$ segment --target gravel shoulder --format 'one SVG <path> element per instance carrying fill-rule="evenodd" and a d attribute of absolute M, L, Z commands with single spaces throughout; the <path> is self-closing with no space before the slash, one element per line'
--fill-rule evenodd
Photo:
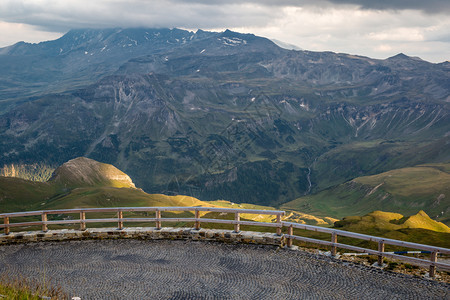
<path fill-rule="evenodd" d="M 301 299 L 450 299 L 450 284 L 424 279 L 402 274 L 384 271 L 307 252 L 285 250 L 272 246 L 169 240 L 119 240 L 99 240 L 31 243 L 27 244 L 5 245 L 0 247 L 0 275 L 11 277 L 24 277 L 60 287 L 67 292 L 70 297 L 78 295 L 82 299 Z"/>

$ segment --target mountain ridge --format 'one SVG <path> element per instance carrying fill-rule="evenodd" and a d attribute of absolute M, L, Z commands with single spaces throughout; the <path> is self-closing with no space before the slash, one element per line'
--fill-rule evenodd
<path fill-rule="evenodd" d="M 115 33 L 118 29 L 110 29 L 115 34 L 97 37 L 102 31 L 92 30 L 81 48 L 74 48 L 73 54 L 58 55 L 58 46 L 52 49 L 57 60 L 47 57 L 34 64 L 36 57 L 0 55 L 0 62 L 6 66 L 0 72 L 0 100 L 2 104 L 0 123 L 0 164 L 44 162 L 55 166 L 75 157 L 84 156 L 116 165 L 136 179 L 136 184 L 151 193 L 185 194 L 206 200 L 223 199 L 234 202 L 246 202 L 275 206 L 306 194 L 317 192 L 360 176 L 369 175 L 418 164 L 449 161 L 449 125 L 450 73 L 447 64 L 434 64 L 401 55 L 382 61 L 354 55 L 281 49 L 268 39 L 229 31 L 217 33 L 162 29 L 130 29 Z M 107 59 L 94 61 L 103 48 L 105 36 L 119 42 Z M 81 30 L 65 37 L 67 45 L 78 45 L 83 34 Z M 136 40 L 131 33 L 141 38 Z"/>

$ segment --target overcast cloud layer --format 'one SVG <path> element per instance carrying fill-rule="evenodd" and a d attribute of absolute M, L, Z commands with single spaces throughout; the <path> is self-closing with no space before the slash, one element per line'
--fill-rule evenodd
<path fill-rule="evenodd" d="M 199 29 L 221 31 L 227 28 L 242 32 L 248 32 L 296 45 L 307 50 L 343 52 L 364 55 L 376 58 L 386 58 L 401 52 L 411 56 L 417 56 L 433 62 L 441 62 L 450 59 L 450 0 L 440 0 L 304 0 L 230 0 L 226 1 L 210 0 L 67 0 L 0 0 L 0 47 L 10 45 L 19 41 L 36 42 L 57 38 L 72 28 L 139 27 L 176 27 L 195 30 Z"/>

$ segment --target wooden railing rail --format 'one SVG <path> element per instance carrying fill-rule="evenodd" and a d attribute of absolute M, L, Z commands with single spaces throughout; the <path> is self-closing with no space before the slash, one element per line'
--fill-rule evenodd
<path fill-rule="evenodd" d="M 335 229 L 288 222 L 282 222 L 283 226 L 288 228 L 288 234 L 284 236 L 287 240 L 287 244 L 288 246 L 292 245 L 292 240 L 296 240 L 323 245 L 330 246 L 331 248 L 331 255 L 335 256 L 338 248 L 346 249 L 354 251 L 372 254 L 378 256 L 378 265 L 382 266 L 384 257 L 387 257 L 401 260 L 413 264 L 421 266 L 429 267 L 429 275 L 434 278 L 436 267 L 450 272 L 450 265 L 448 264 L 437 262 L 437 253 L 450 254 L 450 249 L 409 242 L 402 241 L 379 237 L 362 234 Z M 430 260 L 421 259 L 392 253 L 386 253 L 384 250 L 386 244 L 390 245 L 416 249 L 427 251 L 431 253 Z M 340 243 L 338 243 L 338 236 L 342 236 L 370 241 L 378 243 L 378 250 L 369 249 Z M 331 241 L 326 241 L 299 236 L 293 234 L 293 230 L 294 228 L 331 234 Z"/>
<path fill-rule="evenodd" d="M 294 240 L 329 246 L 331 247 L 331 255 L 335 256 L 339 248 L 376 255 L 378 259 L 378 264 L 382 265 L 384 257 L 398 259 L 416 265 L 429 267 L 429 275 L 434 278 L 436 267 L 450 272 L 450 265 L 437 261 L 437 253 L 450 254 L 450 249 L 390 239 L 323 227 L 281 221 L 286 212 L 274 210 L 240 209 L 209 207 L 115 207 L 111 208 L 88 208 L 64 209 L 6 213 L 0 213 L 0 218 L 3 218 L 3 224 L 0 223 L 0 228 L 4 228 L 4 234 L 9 235 L 11 227 L 41 226 L 43 232 L 47 231 L 49 225 L 79 224 L 81 230 L 86 230 L 87 223 L 116 223 L 119 230 L 124 229 L 124 222 L 130 223 L 137 222 L 143 223 L 148 222 L 154 222 L 156 228 L 161 230 L 162 222 L 193 222 L 195 230 L 200 230 L 201 223 L 234 224 L 234 231 L 239 233 L 241 225 L 248 225 L 270 227 L 275 227 L 277 236 L 282 234 L 282 227 L 287 227 L 287 233 L 282 236 L 286 239 L 286 246 L 291 247 Z M 385 245 L 390 245 L 427 251 L 431 253 L 429 260 L 385 252 Z M 347 237 L 374 242 L 378 244 L 378 250 L 368 249 L 337 242 L 339 236 Z M 331 240 L 327 241 L 295 235 L 293 229 L 300 229 L 331 234 Z M 241 221 L 242 214 L 257 214 L 272 215 L 276 217 L 275 222 Z M 199 212 L 214 212 L 234 214 L 234 220 L 202 218 Z M 177 217 L 171 218 L 161 217 L 161 212 L 194 212 L 194 217 Z M 79 214 L 79 219 L 59 220 L 48 220 L 48 215 Z M 123 212 L 155 212 L 155 217 L 124 217 Z M 116 213 L 117 217 L 111 217 L 90 219 L 86 218 L 86 213 L 104 213 L 106 212 Z M 41 220 L 22 222 L 11 222 L 11 218 L 25 217 L 40 216 Z"/>
<path fill-rule="evenodd" d="M 104 223 L 117 222 L 119 229 L 123 229 L 123 222 L 155 222 L 156 228 L 161 229 L 161 222 L 195 222 L 195 229 L 199 230 L 201 222 L 206 223 L 221 223 L 234 225 L 235 232 L 240 232 L 240 225 L 250 225 L 272 227 L 277 227 L 277 235 L 281 235 L 282 224 L 281 223 L 281 218 L 285 213 L 284 211 L 268 210 L 239 209 L 208 207 L 115 207 L 113 208 L 84 208 L 70 209 L 48 210 L 23 212 L 5 213 L 0 213 L 0 218 L 4 218 L 4 224 L 0 224 L 0 228 L 4 228 L 4 233 L 9 234 L 11 227 L 42 226 L 42 231 L 47 231 L 47 225 L 72 224 L 80 223 L 80 230 L 86 230 L 86 223 Z M 242 213 L 247 214 L 254 214 L 275 215 L 277 223 L 247 221 L 241 221 L 240 217 Z M 200 218 L 200 212 L 210 212 L 229 213 L 235 215 L 234 220 Z M 176 212 L 182 211 L 187 212 L 194 212 L 194 218 L 162 218 L 160 213 L 165 211 Z M 155 217 L 135 218 L 123 218 L 123 212 L 155 212 Z M 77 214 L 81 215 L 79 219 L 63 220 L 48 220 L 48 215 L 63 214 Z M 108 218 L 86 219 L 86 213 L 98 213 L 113 212 L 117 214 L 117 218 Z M 10 222 L 11 218 L 24 217 L 30 216 L 41 216 L 41 221 L 35 221 L 12 223 Z"/>

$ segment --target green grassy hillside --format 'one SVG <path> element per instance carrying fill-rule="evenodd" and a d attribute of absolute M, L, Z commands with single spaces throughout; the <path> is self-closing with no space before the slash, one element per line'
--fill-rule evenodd
<path fill-rule="evenodd" d="M 434 219 L 450 225 L 450 164 L 434 164 L 420 165 L 415 167 L 398 169 L 371 176 L 359 177 L 340 185 L 325 190 L 316 194 L 298 198 L 285 204 L 281 208 L 301 211 L 319 216 L 329 216 L 337 218 L 342 218 L 349 215 L 363 215 L 375 210 L 390 211 L 411 215 L 423 210 Z"/>
<path fill-rule="evenodd" d="M 237 204 L 222 200 L 212 201 L 202 201 L 196 198 L 182 195 L 170 196 L 159 194 L 147 194 L 142 190 L 135 187 L 129 176 L 119 170 L 113 166 L 85 158 L 76 158 L 58 167 L 48 182 L 35 182 L 13 177 L 0 177 L 0 212 L 11 212 L 31 210 L 56 209 L 90 207 L 133 207 L 141 206 L 145 207 L 160 206 L 192 206 L 238 208 L 270 210 L 274 210 L 274 207 L 242 203 Z M 311 215 L 298 212 L 290 211 L 285 219 L 291 221 L 316 225 L 331 226 L 337 219 L 331 218 L 319 218 Z M 274 216 L 264 215 L 243 215 L 241 218 L 269 222 L 273 220 Z M 218 217 L 211 213 L 207 217 Z"/>
<path fill-rule="evenodd" d="M 448 173 L 450 167 L 447 163 L 396 170 L 373 176 L 357 178 L 350 183 L 359 186 L 356 194 L 354 189 L 346 189 L 344 184 L 327 193 L 339 191 L 334 199 L 326 194 L 319 198 L 320 194 L 295 200 L 283 207 L 287 214 L 283 219 L 293 222 L 324 226 L 334 225 L 345 230 L 399 239 L 448 247 L 450 229 L 445 225 L 432 220 L 424 211 L 406 218 L 401 214 L 376 211 L 361 217 L 346 217 L 340 221 L 333 217 L 336 213 L 348 215 L 356 214 L 363 209 L 371 211 L 380 202 L 386 206 L 391 200 L 391 206 L 402 207 L 400 202 L 384 196 L 377 202 L 373 202 L 373 195 L 386 194 L 383 188 L 390 192 L 389 197 L 405 197 L 409 199 L 425 199 L 431 193 L 447 193 Z M 13 177 L 0 177 L 0 212 L 8 212 L 32 210 L 93 207 L 174 206 L 194 206 L 257 209 L 277 209 L 273 207 L 242 203 L 234 203 L 224 200 L 204 201 L 188 196 L 170 196 L 159 194 L 147 194 L 143 190 L 135 188 L 130 178 L 115 167 L 84 158 L 80 158 L 69 161 L 58 168 L 48 182 L 35 182 Z M 241 219 L 269 222 L 274 221 L 274 216 L 264 215 L 251 215 L 243 214 Z M 201 215 L 208 218 L 224 218 L 233 219 L 233 215 L 224 216 L 219 213 L 205 213 Z M 168 212 L 164 215 L 168 217 L 174 215 L 192 217 L 192 213 L 187 212 L 173 213 Z M 292 209 L 287 205 L 298 204 L 300 200 L 305 202 L 297 209 Z M 206 227 L 211 226 L 230 229 L 229 225 L 205 224 Z M 91 213 L 91 218 L 109 215 L 102 213 Z M 357 200 L 358 195 L 369 198 L 369 201 Z M 445 196 L 441 196 L 439 204 L 446 205 Z M 61 216 L 52 215 L 52 218 L 77 217 L 67 215 Z M 308 203 L 304 199 L 320 199 L 316 202 Z M 127 216 L 139 216 L 143 213 L 128 213 Z M 267 228 L 252 228 L 247 230 L 266 230 Z M 110 226 L 107 224 L 98 224 L 95 226 Z M 183 223 L 176 226 L 191 226 Z M 408 208 L 407 203 L 403 203 L 404 208 Z M 338 199 L 346 200 L 339 204 Z M 137 226 L 146 224 L 133 224 Z"/>
<path fill-rule="evenodd" d="M 352 216 L 346 217 L 342 220 L 335 223 L 335 228 L 349 231 L 356 232 L 402 240 L 427 244 L 450 248 L 450 228 L 444 224 L 433 220 L 423 211 L 411 216 L 407 217 L 397 213 L 384 212 L 380 211 L 375 211 L 363 216 Z"/>
<path fill-rule="evenodd" d="M 64 192 L 50 183 L 39 182 L 35 182 L 19 178 L 9 177 L 0 177 L 0 212 L 9 212 L 29 210 L 34 210 L 57 195 Z"/>

